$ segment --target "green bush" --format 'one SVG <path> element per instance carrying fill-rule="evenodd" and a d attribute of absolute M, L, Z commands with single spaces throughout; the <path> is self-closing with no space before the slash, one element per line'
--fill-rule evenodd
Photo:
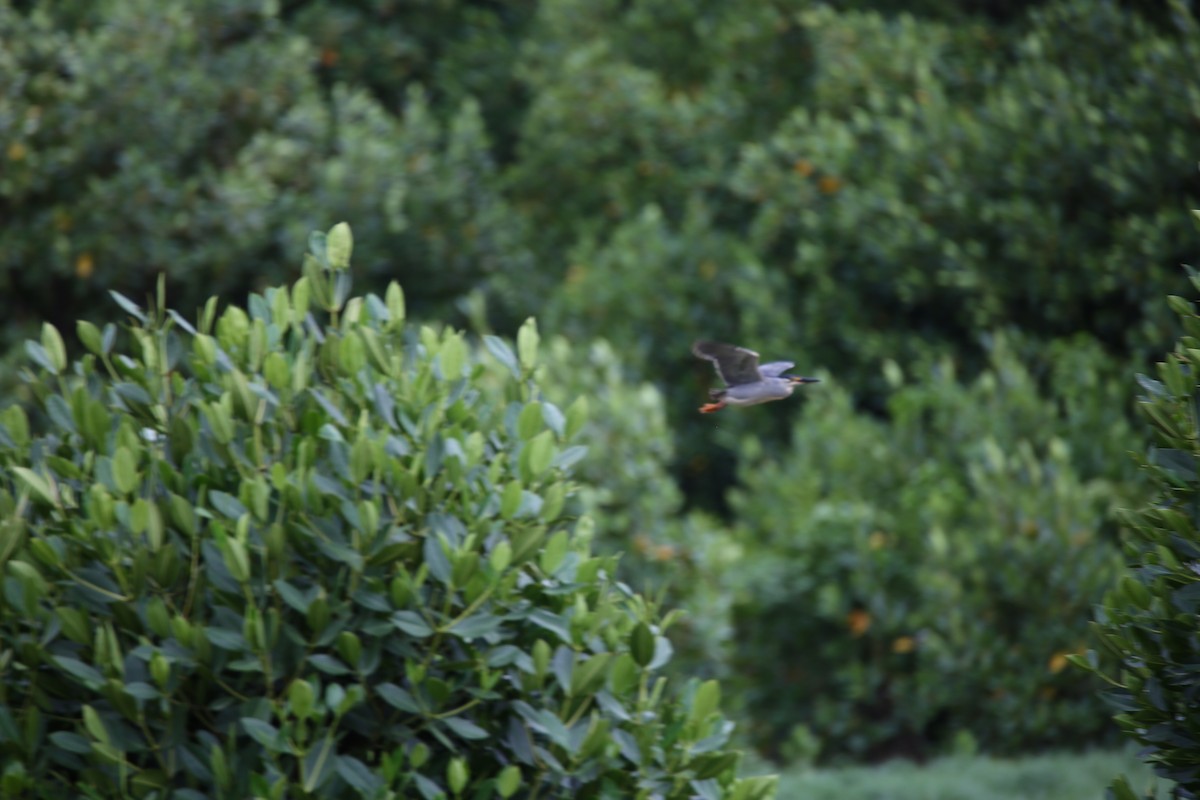
<path fill-rule="evenodd" d="M 319 49 L 322 81 L 368 88 L 382 106 L 391 108 L 402 99 L 405 88 L 414 84 L 429 87 L 435 93 L 437 106 L 453 110 L 471 99 L 482 104 L 489 130 L 499 136 L 498 148 L 511 152 L 513 129 L 527 101 L 513 69 L 529 20 L 539 5 L 535 2 L 514 2 L 498 6 L 463 0 L 420 0 L 410 3 L 398 3 L 393 0 L 365 0 L 351 4 L 321 0 L 294 0 L 283 5 L 281 17 L 290 28 L 302 34 Z"/>
<path fill-rule="evenodd" d="M 890 423 L 856 413 L 845 390 L 828 381 L 812 392 L 792 434 L 790 451 L 777 457 L 752 439 L 743 444 L 742 487 L 731 497 L 744 554 L 724 568 L 722 581 L 733 594 L 733 639 L 729 649 L 753 740 L 765 753 L 777 758 L 914 756 L 981 747 L 993 753 L 1095 743 L 1112 737 L 1093 685 L 1065 668 L 1067 656 L 1086 647 L 1089 610 L 1119 569 L 1119 552 L 1104 519 L 1126 483 L 1079 471 L 1062 424 L 1070 397 L 1093 376 L 1080 371 L 1044 395 L 1002 336 L 994 341 L 990 368 L 971 383 L 961 383 L 947 360 L 909 381 L 891 364 Z M 1117 403 L 1096 417 L 1071 423 L 1118 446 L 1130 432 Z M 1093 347 L 1078 354 L 1076 367 L 1104 363 Z"/>
<path fill-rule="evenodd" d="M 71 790 L 90 797 L 648 797 L 763 798 L 773 793 L 773 779 L 736 779 L 739 755 L 724 747 L 732 728 L 718 713 L 720 687 L 712 680 L 669 693 L 660 672 L 672 654 L 665 632 L 673 618 L 614 580 L 615 558 L 590 554 L 585 520 L 569 516 L 571 440 L 585 420 L 581 403 L 563 410 L 537 397 L 539 340 L 532 321 L 519 330 L 515 348 L 493 336 L 475 353 L 460 332 L 405 325 L 405 297 L 396 283 L 384 295 L 349 298 L 350 229 L 341 225 L 311 239 L 304 278 L 217 313 L 213 300 L 194 324 L 157 301 L 146 311 L 118 297 L 131 322 L 126 337 L 81 321 L 77 334 L 89 354 L 72 364 L 55 327 L 27 346 L 34 368 L 25 376 L 37 406 L 0 411 L 0 605 L 0 784 L 6 797 L 58 797 Z"/>
<path fill-rule="evenodd" d="M 392 113 L 359 84 L 323 87 L 313 70 L 319 47 L 287 25 L 274 4 L 189 3 L 184 0 L 97 2 L 80 9 L 66 4 L 40 4 L 24 13 L 5 0 L 0 9 L 0 113 L 0 212 L 8 223 L 0 231 L 0 287 L 7 324 L 69 321 L 98 313 L 89 307 L 97 292 L 113 288 L 136 298 L 153 290 L 153 275 L 167 273 L 179 307 L 193 310 L 211 294 L 233 295 L 274 284 L 288 269 L 290 244 L 334 213 L 364 219 L 358 232 L 359 276 L 378 288 L 394 277 L 404 281 L 416 311 L 443 316 L 459 297 L 501 271 L 517 279 L 530 268 L 523 224 L 499 196 L 492 146 L 477 102 L 466 96 L 436 113 L 419 85 L 398 87 L 399 113 Z"/>
<path fill-rule="evenodd" d="M 1200 426 L 1196 417 L 1200 393 L 1196 376 L 1200 366 L 1200 317 L 1191 301 L 1172 295 L 1169 305 L 1181 319 L 1184 331 L 1173 350 L 1158 366 L 1157 377 L 1137 376 L 1143 392 L 1138 404 L 1153 432 L 1153 445 L 1139 464 L 1155 489 L 1151 502 L 1120 514 L 1126 532 L 1125 553 L 1131 571 L 1114 584 L 1096 613 L 1096 627 L 1107 652 L 1118 658 L 1119 670 L 1098 665 L 1096 652 L 1075 659 L 1079 665 L 1105 676 L 1112 686 L 1105 694 L 1124 733 L 1144 746 L 1140 754 L 1159 776 L 1177 784 L 1173 797 L 1200 798 L 1200 625 L 1200 517 L 1196 511 L 1200 495 Z M 1113 787 L 1118 800 L 1132 800 L 1136 796 L 1123 777 Z M 1189 270 L 1193 287 L 1200 290 L 1200 274 Z"/>
<path fill-rule="evenodd" d="M 604 456 L 583 460 L 575 470 L 581 483 L 571 506 L 594 519 L 597 551 L 622 554 L 619 576 L 634 589 L 665 598 L 667 603 L 686 612 L 672 627 L 672 640 L 678 656 L 673 665 L 687 674 L 723 672 L 721 647 L 728 641 L 729 597 L 721 591 L 717 576 L 730 553 L 741 550 L 730 527 L 711 515 L 686 507 L 684 495 L 669 472 L 676 455 L 662 392 L 654 384 L 636 382 L 626 377 L 621 356 L 603 339 L 584 346 L 573 346 L 562 336 L 548 341 L 541 358 L 547 375 L 539 380 L 548 398 L 561 405 L 571 398 L 587 398 L 588 418 L 575 438 L 592 452 Z"/>

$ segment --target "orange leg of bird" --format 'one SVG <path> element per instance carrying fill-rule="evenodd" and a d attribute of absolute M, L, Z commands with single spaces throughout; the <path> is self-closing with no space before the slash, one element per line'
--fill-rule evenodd
<path fill-rule="evenodd" d="M 712 413 L 721 409 L 726 405 L 722 402 L 718 402 L 716 403 L 708 403 L 700 407 L 699 410 L 702 413 Z"/>

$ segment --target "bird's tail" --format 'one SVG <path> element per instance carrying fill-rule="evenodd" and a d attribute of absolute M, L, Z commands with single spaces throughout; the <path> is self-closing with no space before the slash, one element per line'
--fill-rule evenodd
<path fill-rule="evenodd" d="M 723 389 L 718 389 L 714 388 L 709 390 L 709 394 L 710 398 L 714 401 L 721 401 L 726 394 L 727 390 Z"/>

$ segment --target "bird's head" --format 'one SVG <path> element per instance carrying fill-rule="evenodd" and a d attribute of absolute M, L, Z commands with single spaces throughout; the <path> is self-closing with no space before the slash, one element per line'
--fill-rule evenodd
<path fill-rule="evenodd" d="M 797 376 L 788 376 L 788 380 L 794 385 L 820 382 L 818 378 Z"/>

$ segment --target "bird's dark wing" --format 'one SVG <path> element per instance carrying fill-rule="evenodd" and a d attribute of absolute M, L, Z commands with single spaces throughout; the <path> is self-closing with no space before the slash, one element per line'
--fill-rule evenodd
<path fill-rule="evenodd" d="M 713 362 L 719 376 L 729 387 L 756 382 L 762 379 L 758 364 L 759 354 L 751 350 L 733 345 L 709 341 L 698 341 L 693 346 L 692 351 L 695 356 Z"/>
<path fill-rule="evenodd" d="M 785 372 L 791 369 L 795 366 L 794 362 L 788 361 L 777 361 L 763 364 L 759 366 L 759 370 L 762 376 L 768 378 L 775 377 L 779 377 Z"/>

